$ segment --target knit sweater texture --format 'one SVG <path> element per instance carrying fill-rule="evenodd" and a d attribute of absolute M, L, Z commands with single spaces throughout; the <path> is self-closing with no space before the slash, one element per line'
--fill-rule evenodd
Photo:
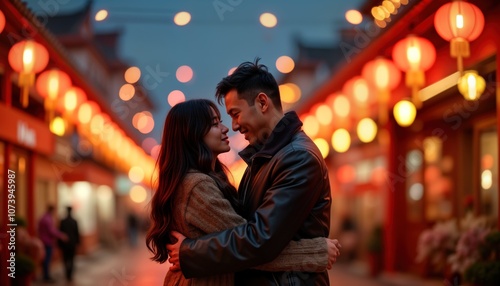
<path fill-rule="evenodd" d="M 218 188 L 214 180 L 207 175 L 199 172 L 192 171 L 187 174 L 174 198 L 173 220 L 176 230 L 189 238 L 197 238 L 206 234 L 217 232 L 245 223 L 244 219 L 236 213 L 229 202 Z M 328 261 L 328 252 L 325 238 L 304 239 L 299 241 L 291 241 L 278 257 L 272 261 L 254 268 L 265 271 L 289 271 L 320 272 L 326 269 Z M 201 278 L 186 279 L 180 271 L 168 271 L 164 281 L 164 286 L 178 285 L 183 286 L 229 286 L 234 285 L 234 274 L 230 273 Z"/>

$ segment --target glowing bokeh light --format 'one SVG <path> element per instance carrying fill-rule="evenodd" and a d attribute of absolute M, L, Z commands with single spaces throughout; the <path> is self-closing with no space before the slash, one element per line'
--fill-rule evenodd
<path fill-rule="evenodd" d="M 179 26 L 184 26 L 188 24 L 191 20 L 191 14 L 187 12 L 183 11 L 178 13 L 174 16 L 174 23 Z"/>
<path fill-rule="evenodd" d="M 345 13 L 345 17 L 348 22 L 355 25 L 359 24 L 362 22 L 363 18 L 362 14 L 359 11 L 355 10 L 349 10 Z"/>
<path fill-rule="evenodd" d="M 275 27 L 277 24 L 277 20 L 276 16 L 270 13 L 263 13 L 262 15 L 261 13 L 260 19 L 259 17 L 260 22 L 264 27 L 271 28 Z"/>
<path fill-rule="evenodd" d="M 101 21 L 105 20 L 108 16 L 108 11 L 104 9 L 102 9 L 98 11 L 95 16 L 95 20 L 97 21 Z"/>
<path fill-rule="evenodd" d="M 185 100 L 185 96 L 183 92 L 179 90 L 175 90 L 171 92 L 170 92 L 167 100 L 170 106 L 172 107 L 176 105 L 177 103 L 184 102 Z"/>
<path fill-rule="evenodd" d="M 184 65 L 178 68 L 176 72 L 176 77 L 179 82 L 184 83 L 189 82 L 193 77 L 193 71 L 190 66 Z"/>
<path fill-rule="evenodd" d="M 141 73 L 140 69 L 137 67 L 134 66 L 129 68 L 125 71 L 124 78 L 127 83 L 131 84 L 135 83 L 140 79 Z"/>
<path fill-rule="evenodd" d="M 293 70 L 295 66 L 295 62 L 294 61 L 291 57 L 287 56 L 280 56 L 276 61 L 276 69 L 282 73 L 289 73 Z"/>

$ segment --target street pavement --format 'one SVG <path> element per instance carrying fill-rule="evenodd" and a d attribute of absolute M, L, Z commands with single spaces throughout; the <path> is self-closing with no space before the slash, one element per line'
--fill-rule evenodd
<path fill-rule="evenodd" d="M 144 244 L 142 239 L 138 247 L 134 249 L 125 245 L 114 250 L 102 249 L 94 251 L 90 254 L 77 256 L 73 282 L 65 282 L 63 269 L 61 263 L 53 263 L 52 272 L 55 283 L 45 283 L 38 277 L 33 281 L 32 285 L 37 286 L 47 286 L 51 285 L 58 286 L 64 285 L 79 286 L 132 286 L 155 285 L 163 285 L 163 279 L 168 269 L 168 264 L 160 264 L 153 262 L 149 259 L 151 255 Z M 390 275 L 384 274 L 376 278 L 371 278 L 366 275 L 367 271 L 366 267 L 361 263 L 337 263 L 329 273 L 331 286 L 420 286 L 434 286 L 443 285 L 448 286 L 448 284 L 440 281 L 431 281 L 423 280 L 419 278 L 401 274 L 397 275 Z"/>

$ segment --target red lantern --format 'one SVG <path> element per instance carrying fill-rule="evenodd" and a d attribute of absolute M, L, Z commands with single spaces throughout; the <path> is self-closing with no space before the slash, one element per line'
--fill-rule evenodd
<path fill-rule="evenodd" d="M 5 26 L 6 21 L 5 18 L 5 17 L 2 11 L 0 9 L 0 33 L 2 32 Z"/>
<path fill-rule="evenodd" d="M 36 82 L 36 87 L 37 91 L 45 100 L 45 108 L 48 112 L 48 121 L 51 122 L 54 114 L 55 105 L 58 99 L 63 96 L 66 91 L 71 87 L 71 79 L 66 73 L 61 71 L 57 69 L 52 69 L 44 72 L 39 76 Z"/>
<path fill-rule="evenodd" d="M 411 35 L 396 43 L 393 50 L 392 55 L 394 62 L 400 69 L 406 72 L 406 85 L 412 88 L 412 100 L 417 108 L 421 108 L 421 101 L 418 95 L 418 89 L 425 85 L 425 78 L 424 71 L 428 70 L 435 62 L 436 55 L 436 51 L 431 42 L 424 38 Z"/>
<path fill-rule="evenodd" d="M 49 59 L 48 51 L 44 46 L 31 40 L 24 40 L 12 46 L 8 55 L 8 61 L 13 70 L 19 73 L 18 85 L 22 88 L 21 102 L 23 107 L 28 107 L 29 89 L 34 84 L 35 78 L 35 74 L 43 70 L 47 66 Z"/>
<path fill-rule="evenodd" d="M 437 33 L 444 39 L 450 42 L 450 53 L 452 57 L 456 57 L 457 59 L 458 70 L 462 73 L 463 69 L 462 57 L 470 57 L 469 41 L 475 40 L 481 33 L 484 27 L 484 15 L 478 7 L 470 3 L 464 2 L 459 0 L 448 3 L 439 8 L 436 13 L 434 19 L 434 23 Z"/>
<path fill-rule="evenodd" d="M 399 70 L 392 61 L 382 58 L 378 58 L 366 63 L 362 70 L 362 76 L 367 80 L 369 84 L 377 89 L 379 104 L 379 122 L 382 126 L 387 122 L 388 114 L 387 106 L 389 99 L 390 91 L 394 89 L 399 85 L 401 78 L 401 74 Z"/>

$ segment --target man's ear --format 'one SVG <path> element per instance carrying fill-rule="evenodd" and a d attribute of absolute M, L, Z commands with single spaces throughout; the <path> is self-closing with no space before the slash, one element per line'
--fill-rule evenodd
<path fill-rule="evenodd" d="M 263 112 L 267 111 L 269 107 L 270 102 L 271 102 L 269 97 L 268 97 L 266 93 L 261 92 L 261 93 L 258 94 L 255 100 L 255 103 L 259 109 Z"/>

